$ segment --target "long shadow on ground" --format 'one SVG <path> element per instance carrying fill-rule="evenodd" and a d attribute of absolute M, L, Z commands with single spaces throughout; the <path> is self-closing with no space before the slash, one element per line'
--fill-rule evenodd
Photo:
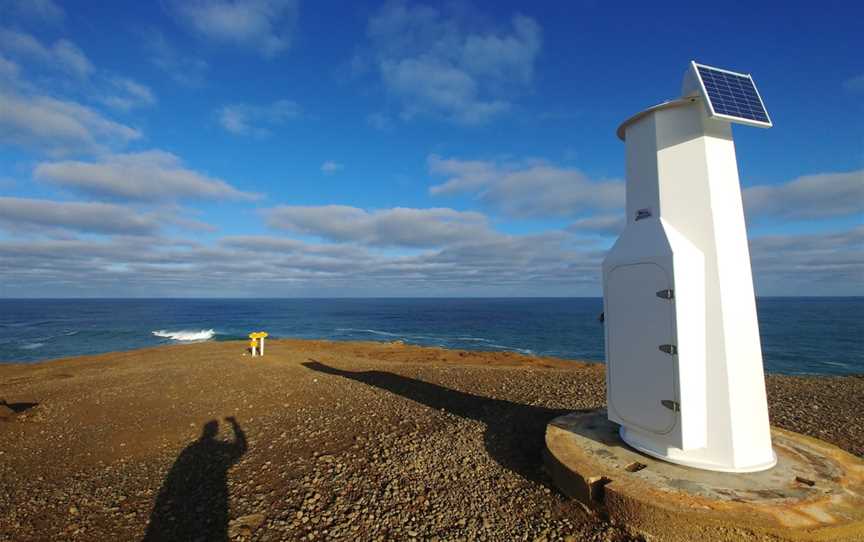
<path fill-rule="evenodd" d="M 167 541 L 228 541 L 227 531 L 229 518 L 227 474 L 229 468 L 238 461 L 247 449 L 246 436 L 234 418 L 230 417 L 225 419 L 232 427 L 235 437 L 233 443 L 218 439 L 219 421 L 212 420 L 204 425 L 201 437 L 189 445 L 181 452 L 165 479 L 154 504 L 144 542 Z"/>
<path fill-rule="evenodd" d="M 26 402 L 8 403 L 4 400 L 0 399 L 0 421 L 11 421 L 19 414 L 27 411 L 39 405 L 37 402 Z"/>
<path fill-rule="evenodd" d="M 546 425 L 553 418 L 573 411 L 571 410 L 553 409 L 516 403 L 510 401 L 480 396 L 447 388 L 442 386 L 383 371 L 371 371 L 355 372 L 338 369 L 313 360 L 302 364 L 307 368 L 320 372 L 350 379 L 391 392 L 437 410 L 442 410 L 458 416 L 483 422 L 487 427 L 484 438 L 486 451 L 502 466 L 530 480 L 550 485 L 542 470 L 542 455 Z"/>
<path fill-rule="evenodd" d="M 39 403 L 35 402 L 30 402 L 8 403 L 4 402 L 0 402 L 0 406 L 6 407 L 14 413 L 17 414 L 26 411 L 39 405 Z"/>

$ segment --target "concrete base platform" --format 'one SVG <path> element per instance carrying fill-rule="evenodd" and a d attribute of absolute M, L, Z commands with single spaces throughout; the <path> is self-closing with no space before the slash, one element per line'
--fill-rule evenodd
<path fill-rule="evenodd" d="M 546 464 L 555 484 L 567 495 L 578 499 L 594 511 L 652 540 L 677 542 L 745 540 L 828 541 L 864 541 L 864 461 L 827 443 L 778 428 L 772 428 L 773 445 L 778 458 L 777 466 L 766 471 L 744 474 L 720 473 L 694 469 L 665 462 L 633 450 L 620 439 L 617 424 L 608 421 L 605 410 L 574 413 L 554 419 L 546 428 Z"/>

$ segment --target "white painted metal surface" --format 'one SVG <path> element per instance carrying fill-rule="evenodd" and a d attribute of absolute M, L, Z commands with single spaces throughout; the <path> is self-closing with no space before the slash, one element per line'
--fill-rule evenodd
<path fill-rule="evenodd" d="M 641 451 L 672 462 L 716 471 L 749 472 L 770 468 L 777 462 L 771 445 L 762 360 L 749 255 L 734 145 L 729 121 L 712 115 L 698 95 L 653 107 L 625 122 L 619 130 L 626 143 L 627 177 L 627 226 L 603 263 L 609 419 L 621 424 L 622 439 Z M 662 290 L 671 290 L 671 299 L 657 294 Z"/>
<path fill-rule="evenodd" d="M 640 363 L 629 365 L 617 364 L 610 366 L 610 392 L 608 402 L 609 409 L 627 424 L 651 433 L 668 434 L 676 424 L 676 414 L 655 399 L 663 396 L 679 402 L 675 385 L 677 369 L 672 356 L 660 350 L 657 344 L 674 344 L 674 319 L 670 303 L 654 294 L 672 287 L 668 270 L 655 263 L 621 264 L 611 269 L 607 281 L 609 289 L 608 310 L 613 320 L 607 320 L 610 358 L 639 359 Z M 618 333 L 630 329 L 641 329 L 639 334 Z"/>

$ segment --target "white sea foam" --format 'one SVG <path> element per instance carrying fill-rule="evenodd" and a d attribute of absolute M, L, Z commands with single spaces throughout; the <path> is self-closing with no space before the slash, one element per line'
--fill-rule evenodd
<path fill-rule="evenodd" d="M 444 341 L 448 342 L 455 339 L 451 337 L 434 335 L 426 335 L 403 333 L 394 333 L 371 329 L 343 328 L 337 328 L 336 331 L 354 333 L 366 333 L 380 336 L 391 337 L 400 339 L 413 340 Z M 472 338 L 467 338 L 466 340 L 486 341 L 486 339 Z"/>
<path fill-rule="evenodd" d="M 20 346 L 21 349 L 26 350 L 31 350 L 41 348 L 45 344 L 41 342 L 34 342 L 32 343 L 28 343 Z"/>
<path fill-rule="evenodd" d="M 527 355 L 534 355 L 534 352 L 532 350 L 502 345 L 499 344 L 489 343 L 488 346 L 499 349 L 518 352 Z"/>
<path fill-rule="evenodd" d="M 152 332 L 152 334 L 158 337 L 165 338 L 177 341 L 202 341 L 211 339 L 215 335 L 215 331 L 212 329 L 207 330 L 179 330 L 175 331 L 165 330 L 157 330 Z"/>
<path fill-rule="evenodd" d="M 395 337 L 401 337 L 405 335 L 401 334 L 398 334 L 370 329 L 343 328 L 337 328 L 337 331 L 349 332 L 360 333 L 366 333 L 384 336 Z"/>
<path fill-rule="evenodd" d="M 424 335 L 400 334 L 371 329 L 343 328 L 337 328 L 337 331 L 343 332 L 362 333 L 367 333 L 381 336 L 394 337 L 410 340 L 422 339 L 434 341 L 437 346 L 446 347 L 451 346 L 452 341 L 468 341 L 485 343 L 487 347 L 510 351 L 517 352 L 527 355 L 536 355 L 533 351 L 529 349 L 507 346 L 494 343 L 490 340 L 485 338 L 465 336 L 461 337 L 448 337 Z M 440 342 L 445 340 L 445 343 Z"/>

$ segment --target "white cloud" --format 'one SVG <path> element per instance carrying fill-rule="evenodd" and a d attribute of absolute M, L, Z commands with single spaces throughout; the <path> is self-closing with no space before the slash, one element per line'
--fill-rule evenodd
<path fill-rule="evenodd" d="M 577 220 L 567 229 L 576 233 L 585 233 L 603 235 L 618 235 L 624 230 L 626 223 L 623 212 L 614 214 L 607 214 L 588 217 Z"/>
<path fill-rule="evenodd" d="M 442 246 L 428 247 L 412 255 L 394 254 L 391 249 L 381 250 L 360 241 L 318 244 L 279 236 L 228 236 L 209 244 L 183 239 L 141 235 L 131 237 L 0 240 L 0 280 L 6 294 L 37 290 L 44 295 L 144 296 L 201 295 L 287 295 L 599 295 L 599 268 L 605 251 L 596 245 L 579 245 L 567 232 L 551 231 L 533 235 L 506 235 L 500 233 L 479 237 L 466 230 L 465 235 L 436 240 Z M 864 228 L 818 235 L 754 238 L 751 250 L 759 295 L 789 295 L 803 292 L 825 295 L 862 294 L 862 248 Z"/>
<path fill-rule="evenodd" d="M 172 8 L 180 20 L 202 36 L 215 41 L 237 45 L 257 50 L 266 57 L 271 57 L 285 51 L 290 48 L 296 25 L 299 6 L 296 0 L 181 0 L 172 2 Z"/>
<path fill-rule="evenodd" d="M 588 210 L 605 210 L 622 208 L 624 203 L 624 183 L 616 180 L 594 181 L 576 169 L 560 167 L 541 162 L 521 164 L 512 164 L 487 161 L 470 161 L 455 159 L 445 159 L 433 154 L 427 159 L 431 174 L 446 177 L 445 181 L 430 188 L 431 195 L 448 195 L 462 193 L 473 193 L 483 203 L 509 216 L 520 218 L 574 217 Z"/>
<path fill-rule="evenodd" d="M 783 184 L 754 186 L 743 190 L 743 199 L 748 215 L 754 218 L 768 216 L 789 219 L 801 219 L 822 218 L 836 216 L 845 216 L 864 213 L 864 170 L 856 170 L 851 172 L 826 173 L 802 176 Z"/>
<path fill-rule="evenodd" d="M 320 170 L 326 175 L 331 175 L 339 172 L 343 170 L 345 165 L 329 160 L 324 162 L 321 166 Z"/>
<path fill-rule="evenodd" d="M 512 18 L 513 33 L 500 35 L 490 34 L 471 34 L 466 37 L 461 53 L 461 63 L 468 72 L 478 76 L 498 81 L 515 81 L 524 85 L 530 85 L 533 80 L 534 62 L 541 48 L 541 31 L 538 23 L 529 17 L 517 15 Z"/>
<path fill-rule="evenodd" d="M 15 15 L 22 18 L 37 20 L 49 23 L 58 23 L 63 21 L 65 15 L 64 10 L 51 0 L 2 0 L 0 3 L 0 11 L 4 11 Z"/>
<path fill-rule="evenodd" d="M 310 243 L 291 238 L 255 235 L 257 236 L 227 236 L 220 239 L 219 244 L 225 247 L 252 252 L 277 253 L 293 255 L 306 253 L 320 257 L 340 258 L 356 262 L 369 260 L 373 257 L 371 252 L 366 247 L 343 244 L 322 244 Z"/>
<path fill-rule="evenodd" d="M 410 58 L 397 61 L 382 61 L 380 68 L 382 78 L 386 87 L 402 99 L 402 118 L 408 120 L 418 115 L 429 113 L 438 114 L 464 124 L 482 124 L 498 114 L 506 111 L 510 108 L 510 103 L 500 100 L 485 101 L 477 99 L 478 89 L 476 80 L 460 69 L 433 58 Z"/>
<path fill-rule="evenodd" d="M 856 92 L 860 92 L 864 91 L 864 73 L 856 76 L 852 77 L 844 82 L 844 87 L 847 91 Z"/>
<path fill-rule="evenodd" d="M 113 77 L 108 80 L 111 88 L 111 93 L 102 98 L 103 103 L 115 109 L 126 111 L 136 108 L 154 105 L 156 102 L 156 98 L 150 88 L 129 78 L 123 77 Z"/>
<path fill-rule="evenodd" d="M 99 203 L 61 202 L 48 200 L 0 197 L 0 227 L 15 232 L 25 230 L 48 228 L 58 228 L 90 233 L 139 235 L 155 233 L 158 228 L 157 223 L 150 217 L 139 215 L 129 208 L 111 204 Z"/>
<path fill-rule="evenodd" d="M 157 30 L 149 30 L 141 33 L 146 49 L 150 55 L 150 62 L 155 66 L 167 74 L 176 82 L 187 87 L 201 87 L 204 83 L 209 66 L 206 61 L 179 51 L 172 45 L 168 41 L 162 33 Z"/>
<path fill-rule="evenodd" d="M 279 100 L 271 104 L 261 106 L 246 104 L 236 104 L 223 106 L 218 112 L 219 122 L 225 130 L 236 135 L 250 135 L 260 137 L 267 137 L 271 132 L 271 128 L 285 123 L 300 116 L 302 110 L 295 102 L 288 100 Z"/>
<path fill-rule="evenodd" d="M 409 294 L 504 295 L 519 292 L 587 293 L 596 287 L 596 269 L 602 254 L 596 251 L 581 251 L 568 244 L 569 235 L 554 233 L 529 236 L 509 236 L 498 234 L 488 239 L 476 239 L 470 234 L 438 248 L 405 257 L 357 243 L 322 244 L 271 236 L 227 236 L 211 244 L 155 236 L 130 238 L 8 241 L 0 238 L 0 278 L 7 293 L 20 288 L 37 288 L 47 296 L 62 288 L 63 295 L 129 295 L 139 291 L 144 295 L 250 295 L 264 291 L 274 295 L 332 295 Z"/>
<path fill-rule="evenodd" d="M 184 167 L 178 157 L 168 152 L 154 150 L 145 152 L 102 156 L 98 162 L 68 161 L 38 163 L 34 171 L 35 178 L 90 195 L 132 201 L 173 201 L 187 199 L 233 199 L 248 200 L 255 199 L 257 195 L 242 192 L 221 179 L 210 177 Z"/>
<path fill-rule="evenodd" d="M 512 108 L 509 97 L 530 88 L 533 81 L 534 65 L 542 44 L 540 26 L 533 19 L 519 15 L 512 16 L 511 28 L 500 30 L 485 28 L 462 10 L 448 12 L 432 7 L 395 2 L 384 5 L 369 21 L 366 32 L 371 44 L 371 61 L 355 55 L 355 68 L 371 64 L 375 66 L 387 91 L 399 100 L 403 120 L 425 115 L 440 117 L 462 124 L 481 124 Z"/>
<path fill-rule="evenodd" d="M 415 209 L 409 208 L 395 208 L 370 212 L 356 207 L 337 205 L 321 206 L 282 206 L 264 211 L 267 222 L 271 227 L 312 235 L 340 242 L 358 242 L 369 245 L 413 247 L 433 247 L 466 240 L 487 238 L 493 235 L 485 216 L 476 212 L 462 212 L 446 208 Z"/>
<path fill-rule="evenodd" d="M 387 131 L 393 128 L 393 120 L 388 115 L 378 112 L 367 115 L 366 120 L 368 125 L 377 130 L 383 131 Z"/>
<path fill-rule="evenodd" d="M 53 51 L 55 60 L 68 71 L 82 78 L 88 77 L 92 73 L 94 69 L 92 64 L 84 53 L 74 44 L 67 40 L 61 40 L 53 45 Z"/>
<path fill-rule="evenodd" d="M 451 176 L 444 183 L 430 187 L 430 195 L 447 195 L 466 192 L 475 192 L 485 188 L 496 181 L 501 174 L 500 169 L 494 162 L 477 160 L 446 159 L 434 154 L 427 157 L 427 165 L 432 174 L 442 176 Z"/>
<path fill-rule="evenodd" d="M 20 31 L 0 28 L 0 46 L 5 52 L 25 59 L 38 61 L 51 68 L 56 68 L 82 79 L 89 77 L 94 70 L 93 65 L 84 53 L 73 43 L 64 39 L 59 40 L 51 46 L 44 45 L 31 35 Z"/>
<path fill-rule="evenodd" d="M 64 101 L 44 96 L 33 96 L 27 97 L 10 93 L 4 94 L 0 90 L 0 142 L 9 144 L 42 149 L 54 155 L 61 155 L 79 152 L 98 152 L 110 147 L 122 146 L 130 141 L 140 138 L 141 134 L 137 129 L 109 120 L 94 110 L 72 101 Z"/>
<path fill-rule="evenodd" d="M 5 80 L 13 80 L 18 77 L 20 70 L 19 66 L 14 62 L 6 58 L 0 53 L 0 81 Z"/>
<path fill-rule="evenodd" d="M 824 233 L 788 235 L 773 235 L 757 237 L 750 241 L 750 250 L 757 290 L 762 295 L 864 295 L 864 225 L 849 230 Z"/>
<path fill-rule="evenodd" d="M 63 40 L 58 41 L 51 47 L 47 47 L 29 34 L 0 28 L 0 50 L 13 55 L 15 60 L 0 54 L 0 142 L 40 150 L 54 157 L 77 154 L 99 154 L 120 148 L 143 136 L 138 129 L 109 119 L 101 110 L 61 96 L 69 94 L 119 110 L 125 110 L 154 104 L 156 99 L 152 91 L 146 86 L 127 77 L 101 73 L 73 43 Z M 74 75 L 72 79 L 42 70 L 25 77 L 21 75 L 21 70 L 30 69 L 38 62 L 45 63 L 55 70 Z"/>

